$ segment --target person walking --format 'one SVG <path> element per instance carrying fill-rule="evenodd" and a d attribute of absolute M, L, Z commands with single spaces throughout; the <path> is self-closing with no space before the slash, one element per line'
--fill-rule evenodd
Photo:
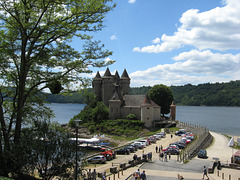
<path fill-rule="evenodd" d="M 165 161 L 166 163 L 167 161 L 167 153 L 164 153 Z"/>
<path fill-rule="evenodd" d="M 163 162 L 163 158 L 164 156 L 163 152 L 160 152 L 161 161 Z"/>
<path fill-rule="evenodd" d="M 138 168 L 138 170 L 134 172 L 134 176 L 135 180 L 139 180 L 140 178 L 140 170 Z"/>
<path fill-rule="evenodd" d="M 169 151 L 169 161 L 171 158 L 171 153 Z"/>
<path fill-rule="evenodd" d="M 156 146 L 155 149 L 156 149 L 156 153 L 158 153 L 158 146 Z"/>
<path fill-rule="evenodd" d="M 96 180 L 97 175 L 96 170 L 95 168 L 92 173 L 92 180 Z"/>
<path fill-rule="evenodd" d="M 203 178 L 202 178 L 203 180 L 206 175 L 207 179 L 208 180 L 209 180 L 209 178 L 207 174 L 207 169 L 205 165 L 204 167 L 203 174 Z"/>
<path fill-rule="evenodd" d="M 146 176 L 145 171 L 144 169 L 140 176 L 140 179 L 142 180 L 146 180 L 147 179 Z"/>
<path fill-rule="evenodd" d="M 105 171 L 102 175 L 102 180 L 106 180 L 106 173 Z"/>
<path fill-rule="evenodd" d="M 91 170 L 90 168 L 89 171 L 87 173 L 87 179 L 90 180 L 92 179 L 92 175 Z"/>

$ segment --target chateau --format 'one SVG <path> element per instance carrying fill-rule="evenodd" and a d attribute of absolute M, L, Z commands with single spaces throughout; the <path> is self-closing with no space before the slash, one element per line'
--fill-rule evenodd
<path fill-rule="evenodd" d="M 92 82 L 93 90 L 96 95 L 98 101 L 103 101 L 103 103 L 109 106 L 109 118 L 113 120 L 116 119 L 125 119 L 128 114 L 135 114 L 136 118 L 144 122 L 145 122 L 145 126 L 149 128 L 153 127 L 154 121 L 161 121 L 161 107 L 159 106 L 148 97 L 148 95 L 129 95 L 130 79 L 126 70 L 124 70 L 121 77 L 119 75 L 117 70 L 115 75 L 111 75 L 110 70 L 107 68 L 103 76 L 100 76 L 99 72 L 97 72 L 95 77 L 94 77 Z"/>

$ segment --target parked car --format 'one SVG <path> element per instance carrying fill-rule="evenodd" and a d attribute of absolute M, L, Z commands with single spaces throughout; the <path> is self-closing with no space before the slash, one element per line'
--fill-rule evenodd
<path fill-rule="evenodd" d="M 165 132 L 161 132 L 156 134 L 161 136 L 161 138 L 165 138 L 166 137 L 166 133 Z"/>
<path fill-rule="evenodd" d="M 117 154 L 130 154 L 130 150 L 126 147 L 124 147 L 116 151 Z"/>
<path fill-rule="evenodd" d="M 170 144 L 169 147 L 171 148 L 175 148 L 179 150 L 179 146 L 175 144 Z"/>
<path fill-rule="evenodd" d="M 88 159 L 88 163 L 105 163 L 106 161 L 106 157 L 105 157 L 102 155 L 97 155 L 99 156 L 95 156 L 93 157 Z"/>
<path fill-rule="evenodd" d="M 179 131 L 177 131 L 176 130 L 175 135 L 181 136 L 181 135 L 186 133 L 186 130 L 184 129 L 179 129 Z"/>
<path fill-rule="evenodd" d="M 144 148 L 146 147 L 146 143 L 139 141 L 136 142 L 139 143 L 143 145 L 143 149 Z"/>
<path fill-rule="evenodd" d="M 141 140 L 138 142 L 141 142 L 145 144 L 145 146 L 151 145 L 150 144 L 148 140 Z"/>
<path fill-rule="evenodd" d="M 112 150 L 110 150 L 106 148 L 101 148 L 101 150 L 100 155 L 104 155 L 102 156 L 107 157 L 105 158 L 109 161 L 115 158 L 115 156 Z"/>
<path fill-rule="evenodd" d="M 185 144 L 176 142 L 174 143 L 169 144 L 169 146 L 174 145 L 176 145 L 179 149 L 183 149 L 187 146 Z"/>
<path fill-rule="evenodd" d="M 136 146 L 139 148 L 137 149 L 143 149 L 144 147 L 144 145 L 140 142 L 135 142 L 131 145 Z"/>
<path fill-rule="evenodd" d="M 161 150 L 164 152 L 166 152 L 170 149 L 175 149 L 180 150 L 175 146 L 171 146 L 167 147 Z"/>
<path fill-rule="evenodd" d="M 127 147 L 130 151 L 132 153 L 136 151 L 134 146 L 130 145 L 126 146 L 126 149 Z"/>
<path fill-rule="evenodd" d="M 137 144 L 131 144 L 130 146 L 134 147 L 135 149 L 136 152 L 139 148 Z"/>
<path fill-rule="evenodd" d="M 162 139 L 161 138 L 161 135 L 155 134 L 156 135 L 152 135 L 158 140 Z"/>
<path fill-rule="evenodd" d="M 191 140 L 186 138 L 187 137 L 183 137 L 182 140 L 183 141 L 187 142 L 185 143 L 188 144 L 192 141 Z"/>
<path fill-rule="evenodd" d="M 171 148 L 173 147 L 169 148 L 167 149 L 169 150 L 165 151 L 168 155 L 170 153 L 172 155 L 178 155 L 179 154 L 179 150 L 175 148 Z"/>
<path fill-rule="evenodd" d="M 149 137 L 148 140 L 152 143 L 156 143 L 156 138 L 153 136 Z"/>
<path fill-rule="evenodd" d="M 198 158 L 207 158 L 207 151 L 204 149 L 200 149 L 198 153 Z"/>

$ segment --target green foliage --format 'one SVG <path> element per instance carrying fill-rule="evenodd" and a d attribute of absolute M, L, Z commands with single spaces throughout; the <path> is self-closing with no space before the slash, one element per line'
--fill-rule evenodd
<path fill-rule="evenodd" d="M 127 119 L 132 120 L 136 120 L 136 115 L 134 114 L 128 114 L 126 117 Z"/>
<path fill-rule="evenodd" d="M 104 119 L 108 119 L 109 115 L 109 108 L 102 102 L 97 102 L 96 107 L 92 107 L 90 106 L 94 103 L 90 103 L 90 105 L 86 105 L 82 111 L 77 115 L 74 116 L 69 122 L 69 126 L 71 127 L 75 127 L 75 123 L 74 120 L 79 119 L 83 121 L 80 123 L 91 123 L 98 124 L 104 120 Z"/>
<path fill-rule="evenodd" d="M 47 85 L 47 86 L 50 90 L 52 94 L 59 94 L 60 92 L 63 88 L 60 81 L 54 80 L 56 81 L 49 82 Z"/>
<path fill-rule="evenodd" d="M 145 86 L 141 87 L 131 87 L 130 90 L 130 94 L 133 95 L 144 95 L 148 94 L 149 90 L 153 87 L 149 86 Z"/>
<path fill-rule="evenodd" d="M 183 86 L 171 86 L 174 96 L 174 100 L 177 105 L 184 105 L 205 106 L 240 106 L 240 81 L 230 81 L 232 82 L 224 83 L 218 83 L 210 84 L 210 83 L 195 85 L 188 84 Z"/>
<path fill-rule="evenodd" d="M 137 133 L 141 132 L 141 131 L 144 127 L 144 122 L 137 120 L 131 120 L 120 119 L 116 120 L 107 120 L 100 123 L 94 126 L 92 125 L 90 125 L 92 133 L 93 132 L 99 132 L 112 135 L 127 136 L 125 137 L 133 136 Z M 85 124 L 85 126 L 88 126 L 88 124 Z M 94 127 L 94 131 L 93 129 Z"/>
<path fill-rule="evenodd" d="M 94 133 L 95 131 L 95 126 L 94 125 L 90 125 L 88 129 L 89 129 L 90 133 Z"/>
<path fill-rule="evenodd" d="M 46 121 L 35 121 L 32 127 L 23 128 L 21 133 L 22 139 L 19 144 L 12 144 L 13 148 L 9 150 L 4 152 L 4 156 L 1 163 L 0 173 L 4 174 L 7 172 L 12 172 L 18 178 L 24 174 L 33 173 L 37 167 L 40 177 L 44 179 L 50 179 L 55 176 L 68 178 L 71 175 L 67 173 L 67 168 L 70 168 L 74 166 L 74 162 L 73 160 L 75 157 L 75 146 L 69 142 L 69 136 L 61 126 L 57 124 L 51 124 Z M 17 152 L 21 156 L 16 156 Z"/>
<path fill-rule="evenodd" d="M 161 107 L 161 112 L 164 116 L 164 114 L 168 114 L 170 111 L 170 106 L 173 100 L 173 95 L 172 90 L 167 86 L 162 84 L 160 85 L 156 85 L 152 87 L 149 91 L 149 95 L 151 99 L 152 100 Z"/>
<path fill-rule="evenodd" d="M 94 108 L 93 108 L 92 112 L 94 119 L 93 119 L 95 123 L 101 122 L 105 119 L 108 119 L 109 115 L 109 108 L 102 102 L 97 102 L 97 106 Z"/>
<path fill-rule="evenodd" d="M 0 1 L 0 19 L 1 23 L 0 30 L 0 81 L 2 82 L 0 86 L 0 122 L 1 126 L 0 131 L 0 156 L 1 158 L 11 152 L 14 157 L 9 170 L 19 174 L 24 161 L 19 161 L 22 152 L 17 153 L 12 149 L 17 149 L 21 150 L 23 138 L 22 127 L 29 127 L 34 120 L 41 121 L 51 118 L 52 112 L 44 106 L 44 100 L 39 92 L 50 87 L 52 93 L 59 93 L 63 87 L 65 92 L 80 89 L 89 85 L 89 79 L 83 78 L 79 75 L 86 73 L 88 74 L 92 72 L 90 68 L 95 67 L 105 67 L 115 62 L 113 61 L 103 61 L 113 53 L 105 49 L 103 44 L 99 41 L 93 40 L 93 32 L 101 31 L 103 27 L 104 18 L 116 5 L 110 0 L 83 0 L 85 1 L 73 0 L 69 1 L 63 0 L 52 1 L 52 0 L 30 0 L 26 1 Z M 73 38 L 78 38 L 80 53 L 69 45 Z M 0 171 L 0 175 L 8 175 L 7 168 L 6 171 Z M 4 161 L 0 160 L 0 170 L 4 165 Z M 60 161 L 60 165 L 65 165 Z M 57 166 L 55 170 L 59 170 Z M 38 162 L 38 157 L 35 161 Z"/>

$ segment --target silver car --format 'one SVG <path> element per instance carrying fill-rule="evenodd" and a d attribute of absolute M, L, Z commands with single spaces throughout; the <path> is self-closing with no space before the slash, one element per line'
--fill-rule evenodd
<path fill-rule="evenodd" d="M 95 163 L 93 164 L 100 163 L 105 163 L 106 161 L 106 157 L 105 157 L 102 155 L 97 155 L 99 156 L 95 156 L 93 157 L 88 159 L 88 163 Z"/>

